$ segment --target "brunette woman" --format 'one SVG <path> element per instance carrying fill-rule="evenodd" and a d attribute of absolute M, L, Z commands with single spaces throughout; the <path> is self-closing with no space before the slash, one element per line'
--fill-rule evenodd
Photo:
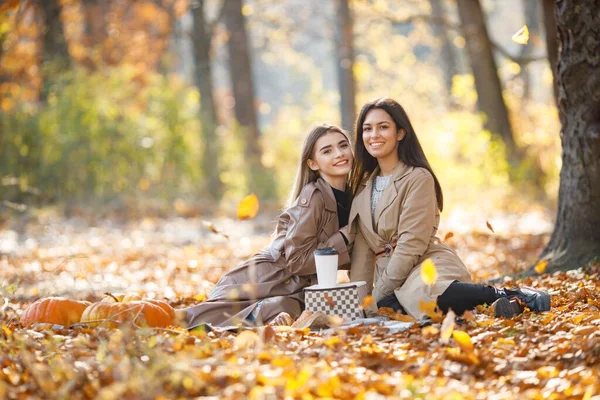
<path fill-rule="evenodd" d="M 179 311 L 189 329 L 204 323 L 219 326 L 268 323 L 274 320 L 276 324 L 289 323 L 300 315 L 304 307 L 303 288 L 317 283 L 313 250 L 323 247 L 333 247 L 339 252 L 339 266 L 348 266 L 350 261 L 345 236 L 338 230 L 347 224 L 350 208 L 350 194 L 346 192 L 347 178 L 353 164 L 353 156 L 349 138 L 341 128 L 326 123 L 313 128 L 304 141 L 301 157 L 294 186 L 289 197 L 289 207 L 280 215 L 271 245 L 223 276 L 205 302 Z"/>
<path fill-rule="evenodd" d="M 534 311 L 550 310 L 550 295 L 532 288 L 503 289 L 472 283 L 470 273 L 456 253 L 436 236 L 443 204 L 443 194 L 438 180 L 427 160 L 407 114 L 399 103 L 389 98 L 381 98 L 364 104 L 360 112 L 356 125 L 355 159 L 350 183 L 354 196 L 350 217 L 351 233 L 355 235 L 351 266 L 351 280 L 356 281 L 364 280 L 373 287 L 372 293 L 379 307 L 390 307 L 398 311 L 403 311 L 418 319 L 426 317 L 420 307 L 420 302 L 436 301 L 439 308 L 445 313 L 450 309 L 459 314 L 480 304 L 493 304 L 497 316 L 509 317 L 522 312 L 524 304 Z M 424 284 L 420 276 L 421 264 L 430 258 L 437 268 L 438 280 L 431 286 Z"/>

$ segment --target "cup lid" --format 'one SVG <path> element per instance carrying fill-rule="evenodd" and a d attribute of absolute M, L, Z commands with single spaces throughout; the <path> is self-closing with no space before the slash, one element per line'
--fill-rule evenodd
<path fill-rule="evenodd" d="M 325 255 L 338 255 L 338 251 L 335 248 L 331 247 L 326 247 L 324 248 L 320 248 L 313 251 L 313 254 L 316 255 L 322 256 Z"/>

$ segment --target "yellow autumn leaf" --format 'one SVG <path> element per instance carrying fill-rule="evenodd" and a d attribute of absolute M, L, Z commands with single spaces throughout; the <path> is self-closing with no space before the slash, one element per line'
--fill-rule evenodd
<path fill-rule="evenodd" d="M 536 264 L 534 268 L 535 272 L 539 274 L 543 274 L 546 270 L 548 264 L 548 260 L 541 260 Z"/>
<path fill-rule="evenodd" d="M 426 285 L 433 285 L 437 279 L 437 272 L 436 267 L 432 260 L 429 258 L 423 262 L 421 266 L 420 273 L 421 278 Z"/>
<path fill-rule="evenodd" d="M 240 333 L 235 339 L 235 346 L 239 349 L 243 349 L 256 348 L 261 342 L 260 337 L 254 332 L 249 330 L 245 330 Z"/>
<path fill-rule="evenodd" d="M 468 333 L 461 331 L 453 330 L 452 335 L 454 339 L 462 350 L 466 353 L 472 353 L 474 350 L 474 346 Z"/>
<path fill-rule="evenodd" d="M 520 29 L 512 36 L 512 40 L 517 43 L 525 45 L 528 43 L 529 39 L 529 32 L 528 27 L 525 25 Z"/>
<path fill-rule="evenodd" d="M 428 302 L 421 300 L 419 302 L 419 309 L 424 313 L 430 318 L 432 322 L 438 322 L 442 321 L 442 315 L 441 311 L 437 308 L 437 303 L 435 300 Z"/>
<path fill-rule="evenodd" d="M 258 197 L 254 194 L 250 194 L 242 199 L 238 205 L 237 212 L 237 216 L 239 220 L 251 219 L 255 217 L 259 209 L 259 202 Z"/>

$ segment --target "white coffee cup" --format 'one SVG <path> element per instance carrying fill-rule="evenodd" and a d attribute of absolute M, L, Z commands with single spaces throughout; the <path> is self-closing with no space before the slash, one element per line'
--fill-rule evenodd
<path fill-rule="evenodd" d="M 329 247 L 314 250 L 313 255 L 314 253 L 317 275 L 318 285 L 322 287 L 335 287 L 337 284 L 338 254 L 336 249 Z"/>

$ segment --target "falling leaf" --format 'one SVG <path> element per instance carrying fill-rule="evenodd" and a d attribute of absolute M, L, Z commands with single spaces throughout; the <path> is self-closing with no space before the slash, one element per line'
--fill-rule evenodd
<path fill-rule="evenodd" d="M 433 285 L 437 279 L 437 270 L 435 265 L 432 260 L 433 259 L 428 258 L 423 262 L 421 266 L 420 273 L 421 278 L 426 285 Z"/>
<path fill-rule="evenodd" d="M 454 233 L 453 232 L 449 232 L 445 235 L 444 240 L 445 241 L 446 241 L 453 237 L 454 235 Z"/>
<path fill-rule="evenodd" d="M 434 322 L 438 322 L 442 321 L 442 312 L 438 309 L 436 299 L 429 302 L 426 302 L 422 300 L 419 300 L 419 309 L 429 317 Z"/>
<path fill-rule="evenodd" d="M 539 274 L 543 274 L 546 270 L 548 264 L 548 260 L 541 260 L 536 264 L 534 268 L 535 272 Z"/>
<path fill-rule="evenodd" d="M 239 220 L 253 219 L 256 215 L 259 209 L 259 202 L 258 197 L 254 194 L 250 194 L 242 199 L 238 205 L 237 212 L 237 216 Z"/>
<path fill-rule="evenodd" d="M 362 308 L 364 309 L 368 308 L 372 303 L 373 305 L 373 296 L 369 295 L 365 297 L 364 298 L 362 304 Z"/>
<path fill-rule="evenodd" d="M 333 298 L 326 294 L 323 295 L 324 298 L 327 302 L 330 307 L 333 308 L 335 307 L 335 300 L 334 302 Z"/>
<path fill-rule="evenodd" d="M 210 231 L 216 234 L 222 235 L 224 238 L 229 239 L 229 236 L 224 233 L 223 233 L 216 228 L 213 223 L 209 221 L 203 220 L 202 222 L 203 226 L 209 230 Z"/>
<path fill-rule="evenodd" d="M 466 353 L 472 353 L 474 350 L 474 346 L 468 333 L 467 333 L 463 331 L 458 331 L 454 330 L 452 333 L 452 336 L 462 350 Z"/>
<path fill-rule="evenodd" d="M 525 25 L 520 29 L 512 36 L 512 40 L 517 43 L 525 45 L 528 43 L 529 39 L 529 32 L 528 27 Z"/>
<path fill-rule="evenodd" d="M 440 338 L 444 343 L 448 341 L 454 331 L 456 315 L 452 310 L 449 310 L 441 325 Z"/>
<path fill-rule="evenodd" d="M 495 233 L 495 232 L 492 226 L 489 221 L 486 221 L 487 228 L 493 233 Z"/>

